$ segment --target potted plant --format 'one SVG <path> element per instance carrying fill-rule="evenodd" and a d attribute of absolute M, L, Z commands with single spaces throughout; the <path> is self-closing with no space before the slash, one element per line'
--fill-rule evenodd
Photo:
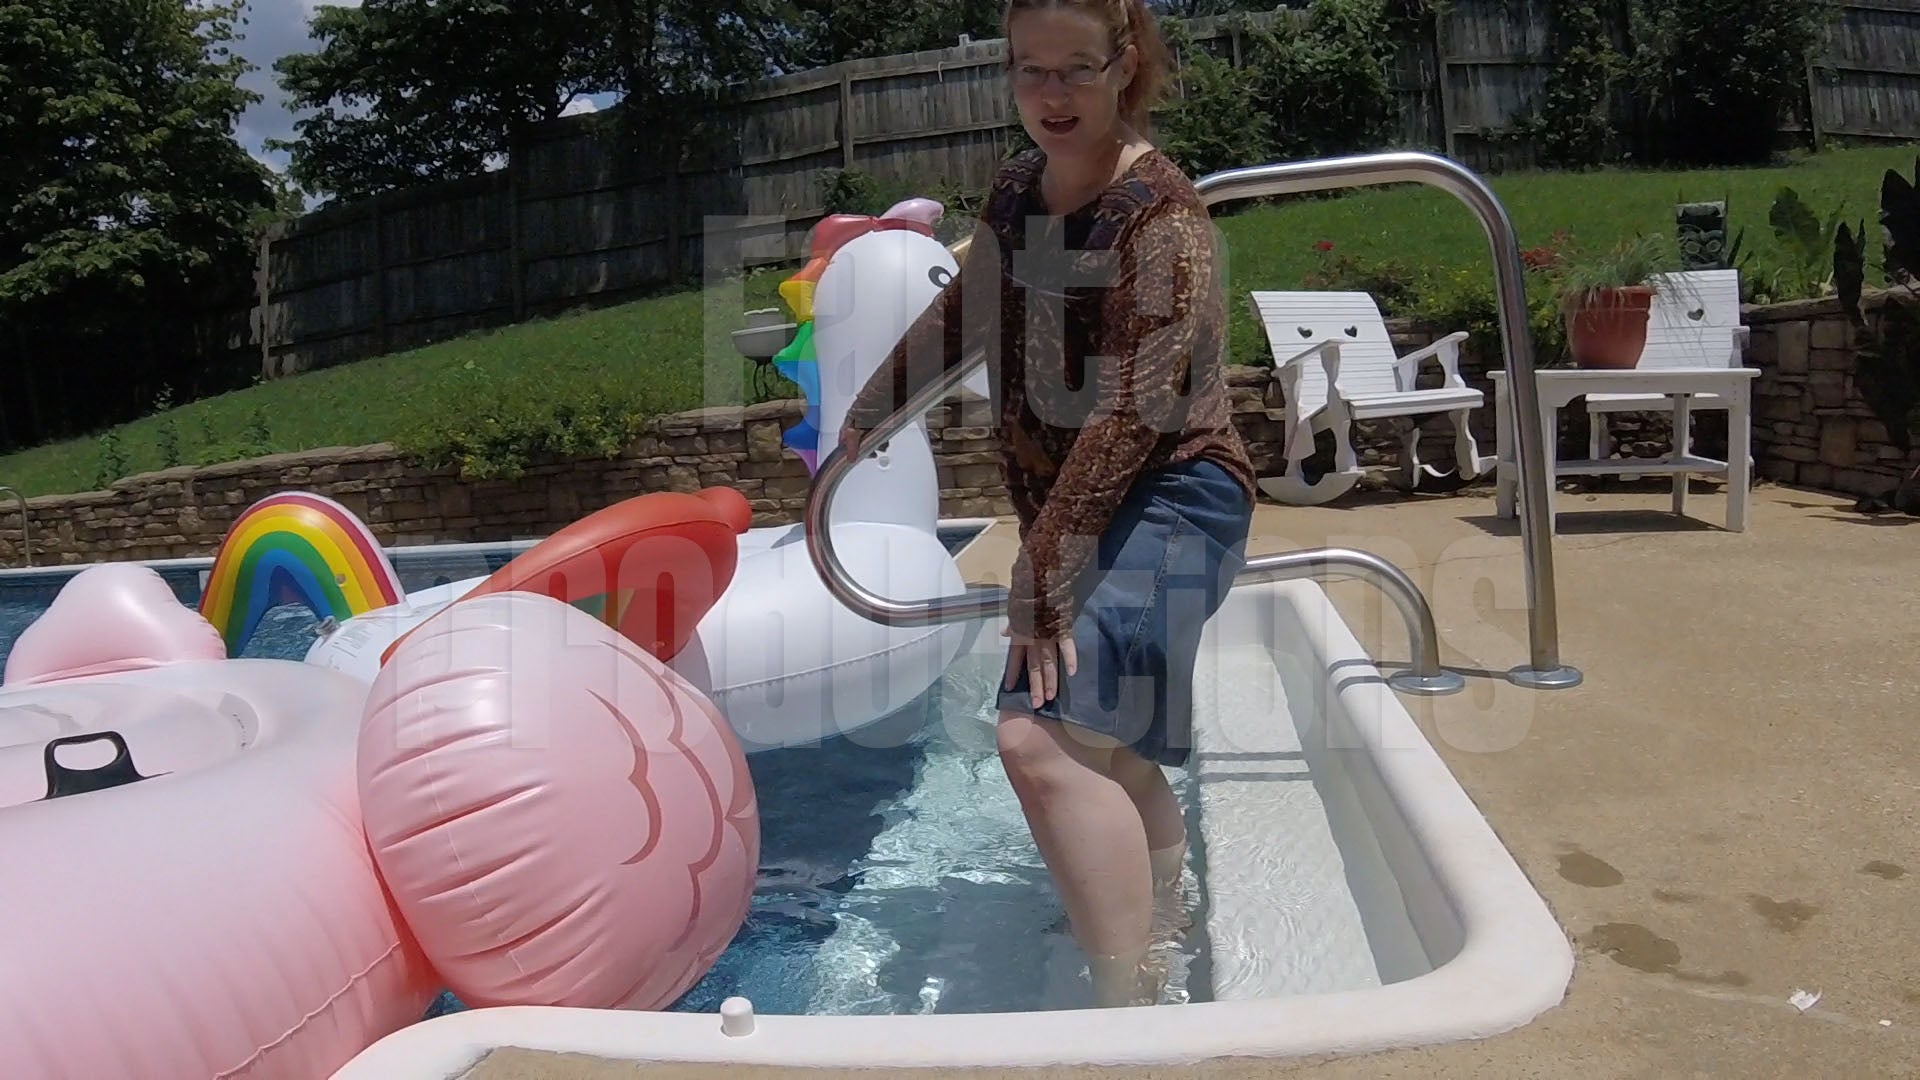
<path fill-rule="evenodd" d="M 1677 248 L 1664 235 L 1642 235 L 1598 253 L 1570 252 L 1562 255 L 1551 270 L 1567 334 L 1567 346 L 1577 367 L 1618 370 L 1636 367 L 1645 346 L 1651 306 L 1655 295 L 1667 285 L 1666 274 L 1679 270 Z"/>

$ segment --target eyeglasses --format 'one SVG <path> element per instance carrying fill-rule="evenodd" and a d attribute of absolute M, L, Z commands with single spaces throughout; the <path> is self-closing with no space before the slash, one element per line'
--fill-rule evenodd
<path fill-rule="evenodd" d="M 1091 84 L 1112 66 L 1119 58 L 1122 53 L 1115 53 L 1100 65 L 1078 64 L 1062 68 L 1052 68 L 1033 65 L 1010 65 L 1011 77 L 1016 86 L 1025 89 L 1038 89 L 1045 86 L 1050 76 L 1058 75 L 1063 84 L 1069 87 L 1083 87 Z"/>

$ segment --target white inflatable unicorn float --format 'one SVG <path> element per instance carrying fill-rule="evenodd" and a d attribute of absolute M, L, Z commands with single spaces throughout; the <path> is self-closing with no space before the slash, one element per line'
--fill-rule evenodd
<path fill-rule="evenodd" d="M 902 709 L 936 682 L 965 642 L 963 624 L 895 628 L 865 620 L 838 602 L 825 587 L 810 560 L 801 525 L 751 528 L 739 538 L 740 561 L 731 583 L 670 663 L 725 715 L 747 753 L 806 744 L 856 731 Z M 906 199 L 879 216 L 835 215 L 815 226 L 809 263 L 780 287 L 797 323 L 797 336 L 775 365 L 802 389 L 808 405 L 805 419 L 785 434 L 785 444 L 814 471 L 823 439 L 832 440 L 858 391 L 958 270 L 954 256 L 933 234 L 945 208 L 935 201 Z M 865 587 L 897 599 L 921 599 L 964 592 L 964 580 L 939 535 L 939 477 L 927 427 L 921 418 L 857 467 L 838 489 L 830 523 L 835 546 L 850 573 Z M 427 589 L 340 620 L 310 648 L 307 661 L 371 681 L 393 642 L 483 581 L 475 578 Z M 982 398 L 988 391 L 984 370 L 963 384 Z"/>

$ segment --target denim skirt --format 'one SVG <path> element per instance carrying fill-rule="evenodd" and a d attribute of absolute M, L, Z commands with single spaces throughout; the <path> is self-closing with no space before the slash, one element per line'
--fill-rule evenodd
<path fill-rule="evenodd" d="M 1073 592 L 1079 603 L 1072 629 L 1078 669 L 1070 677 L 1062 668 L 1055 698 L 1034 709 L 1024 667 L 1009 691 L 1003 677 L 997 705 L 1002 712 L 1037 716 L 1086 728 L 1129 746 L 1147 760 L 1171 767 L 1185 766 L 1191 751 L 1193 677 L 1201 634 L 1243 565 L 1253 506 L 1238 482 L 1216 463 L 1200 458 L 1141 475 L 1117 509 L 1099 543 L 1094 560 L 1076 580 Z"/>

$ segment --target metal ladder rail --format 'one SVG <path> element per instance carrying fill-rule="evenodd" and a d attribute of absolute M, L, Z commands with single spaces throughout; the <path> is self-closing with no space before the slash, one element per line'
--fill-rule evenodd
<path fill-rule="evenodd" d="M 26 567 L 32 568 L 31 532 L 30 515 L 25 496 L 10 486 L 0 484 L 0 494 L 11 495 L 15 501 L 20 515 L 23 540 L 23 554 Z"/>
<path fill-rule="evenodd" d="M 1543 458 L 1530 347 L 1517 242 L 1503 208 L 1480 180 L 1457 163 L 1431 155 L 1398 153 L 1265 166 L 1214 174 L 1200 181 L 1199 188 L 1210 205 L 1236 198 L 1419 179 L 1450 190 L 1476 211 L 1494 244 L 1503 336 L 1518 402 L 1522 490 L 1531 511 L 1544 507 Z M 897 600 L 876 594 L 851 578 L 835 549 L 829 528 L 832 497 L 855 463 L 836 445 L 819 465 L 805 511 L 804 532 L 811 561 L 831 595 L 864 618 L 885 625 L 923 625 L 1001 615 L 1009 592 L 1002 586 L 974 586 L 963 593 L 922 600 Z M 1452 693 L 1464 687 L 1464 679 L 1439 665 L 1437 634 L 1429 602 L 1403 570 L 1370 553 L 1327 548 L 1249 557 L 1234 585 L 1291 578 L 1356 575 L 1387 592 L 1408 625 L 1412 671 L 1388 680 L 1397 689 L 1424 694 Z M 1558 662 L 1549 533 L 1523 517 L 1533 650 L 1531 668 L 1516 668 L 1510 676 L 1515 683 L 1540 688 L 1577 686 L 1580 673 Z M 884 442 L 934 406 L 985 361 L 976 355 L 932 379 L 867 435 L 871 445 Z"/>
<path fill-rule="evenodd" d="M 1317 191 L 1412 182 L 1438 188 L 1457 198 L 1472 211 L 1484 229 L 1491 249 L 1504 364 L 1512 379 L 1519 472 L 1520 518 L 1529 614 L 1530 663 L 1510 670 L 1510 682 L 1535 689 L 1567 689 L 1581 684 L 1582 672 L 1560 661 L 1556 588 L 1552 550 L 1553 536 L 1548 499 L 1552 479 L 1546 473 L 1544 444 L 1525 287 L 1525 271 L 1516 233 L 1503 205 L 1481 177 L 1457 162 L 1435 154 L 1396 152 L 1254 166 L 1215 173 L 1196 181 L 1196 188 L 1209 208 L 1233 200 Z"/>

